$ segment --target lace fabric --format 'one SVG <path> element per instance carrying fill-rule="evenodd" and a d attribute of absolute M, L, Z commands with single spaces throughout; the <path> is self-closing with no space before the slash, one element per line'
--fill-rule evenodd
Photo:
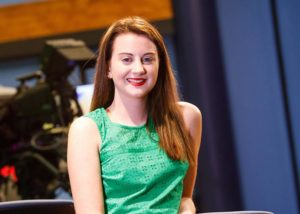
<path fill-rule="evenodd" d="M 159 147 L 159 137 L 155 129 L 151 118 L 148 122 L 149 126 L 144 125 L 140 126 L 128 126 L 112 122 L 109 118 L 104 108 L 100 108 L 85 115 L 94 120 L 98 127 L 101 137 L 100 155 L 101 173 L 104 192 L 106 212 L 111 213 L 177 213 L 181 198 L 183 187 L 183 179 L 186 173 L 188 166 L 188 162 L 177 161 L 170 159 L 164 151 Z"/>

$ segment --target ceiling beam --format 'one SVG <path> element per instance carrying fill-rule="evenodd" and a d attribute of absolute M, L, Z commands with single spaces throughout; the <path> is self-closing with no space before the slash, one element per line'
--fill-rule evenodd
<path fill-rule="evenodd" d="M 78 0 L 49 0 L 30 3 L 26 3 L 9 6 L 0 7 L 0 60 L 18 57 L 28 56 L 37 54 L 41 52 L 44 42 L 49 39 L 70 37 L 84 40 L 89 45 L 96 45 L 100 37 L 104 30 L 108 26 L 114 21 L 120 18 L 134 15 L 141 16 L 153 23 L 163 32 L 168 33 L 172 32 L 172 19 L 173 17 L 171 4 L 171 0 Z"/>

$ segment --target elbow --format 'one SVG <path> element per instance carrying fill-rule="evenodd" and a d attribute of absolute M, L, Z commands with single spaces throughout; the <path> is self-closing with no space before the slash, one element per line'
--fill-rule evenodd
<path fill-rule="evenodd" d="M 191 197 L 182 197 L 180 205 L 179 214 L 195 214 L 196 212 L 196 208 L 193 201 Z"/>

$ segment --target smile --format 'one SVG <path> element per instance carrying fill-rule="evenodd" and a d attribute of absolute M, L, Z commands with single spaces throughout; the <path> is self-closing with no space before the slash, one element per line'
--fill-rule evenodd
<path fill-rule="evenodd" d="M 128 78 L 127 80 L 131 85 L 136 86 L 141 86 L 145 84 L 146 80 L 147 79 L 141 78 Z"/>

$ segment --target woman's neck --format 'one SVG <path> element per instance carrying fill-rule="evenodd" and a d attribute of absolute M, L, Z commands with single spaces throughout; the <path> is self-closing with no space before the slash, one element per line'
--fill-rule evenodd
<path fill-rule="evenodd" d="M 127 98 L 126 100 L 122 99 L 119 99 L 115 97 L 111 105 L 107 108 L 107 112 L 111 120 L 111 121 L 119 123 L 126 125 L 137 126 L 145 124 L 147 120 L 148 116 L 148 114 L 146 104 L 146 100 L 144 99 L 131 99 Z"/>

